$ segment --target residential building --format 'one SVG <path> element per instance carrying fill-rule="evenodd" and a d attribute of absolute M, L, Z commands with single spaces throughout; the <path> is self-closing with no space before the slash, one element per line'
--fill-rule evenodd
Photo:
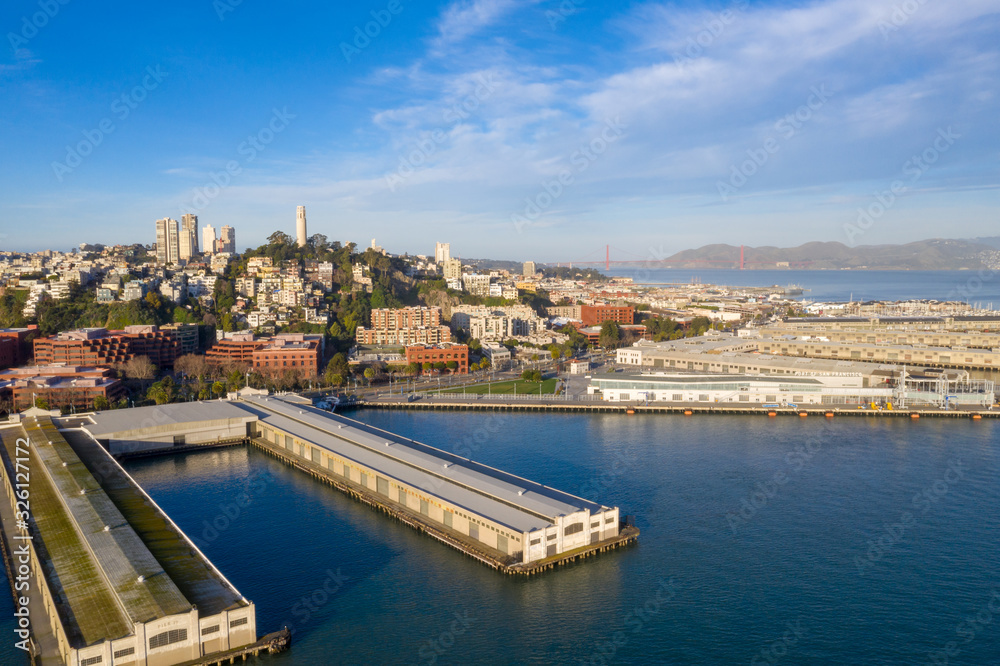
<path fill-rule="evenodd" d="M 444 279 L 448 281 L 453 280 L 461 280 L 462 276 L 462 264 L 460 260 L 448 258 L 449 259 L 444 260 L 442 270 Z"/>
<path fill-rule="evenodd" d="M 145 296 L 146 285 L 143 281 L 133 280 L 124 285 L 122 293 L 122 300 L 125 301 L 139 300 Z"/>
<path fill-rule="evenodd" d="M 215 228 L 211 225 L 207 225 L 203 228 L 202 247 L 205 253 L 214 254 L 216 247 L 216 242 L 217 238 Z"/>
<path fill-rule="evenodd" d="M 156 252 L 157 262 L 162 265 L 176 264 L 180 257 L 178 221 L 170 218 L 164 218 L 156 221 Z"/>
<path fill-rule="evenodd" d="M 437 242 L 435 248 L 435 263 L 442 264 L 451 260 L 450 249 L 450 243 L 445 243 Z"/>
<path fill-rule="evenodd" d="M 196 215 L 188 213 L 183 215 L 180 223 L 178 248 L 179 250 L 179 259 L 186 262 L 199 254 L 198 239 L 198 219 Z"/>
<path fill-rule="evenodd" d="M 411 363 L 435 363 L 442 362 L 446 364 L 453 361 L 457 363 L 457 367 L 454 372 L 458 374 L 468 374 L 468 346 L 451 343 L 444 343 L 439 345 L 412 345 L 406 347 L 406 362 Z"/>
<path fill-rule="evenodd" d="M 523 269 L 522 273 L 524 277 L 529 278 L 535 277 L 536 273 L 536 263 L 532 261 L 528 261 L 523 263 Z"/>
<path fill-rule="evenodd" d="M 482 340 L 503 340 L 513 337 L 529 336 L 546 329 L 546 322 L 541 318 L 528 306 L 519 305 L 499 307 L 471 306 L 457 306 L 452 309 L 451 328 L 465 330 L 472 338 Z"/>
<path fill-rule="evenodd" d="M 196 354 L 201 349 L 199 330 L 199 326 L 195 324 L 172 323 L 162 327 L 162 331 L 169 331 L 177 341 L 179 346 L 178 355 L 191 354 Z"/>
<path fill-rule="evenodd" d="M 236 242 L 235 231 L 233 227 L 226 225 L 221 228 L 220 239 L 217 241 L 216 252 L 235 254 L 236 252 Z"/>
<path fill-rule="evenodd" d="M 358 344 L 369 345 L 437 344 L 450 341 L 450 329 L 441 323 L 441 309 L 436 307 L 418 307 L 415 306 L 397 309 L 374 309 L 371 314 L 371 328 L 357 327 L 356 338 Z"/>
<path fill-rule="evenodd" d="M 462 276 L 464 290 L 475 296 L 488 297 L 490 286 L 492 280 L 490 276 L 476 273 L 468 274 Z"/>

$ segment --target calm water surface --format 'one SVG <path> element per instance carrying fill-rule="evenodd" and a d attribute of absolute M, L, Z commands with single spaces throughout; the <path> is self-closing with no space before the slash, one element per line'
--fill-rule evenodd
<path fill-rule="evenodd" d="M 649 270 L 612 267 L 609 273 L 616 276 L 633 277 L 637 283 L 688 283 L 695 277 L 705 284 L 736 286 L 767 286 L 796 284 L 808 290 L 799 298 L 814 301 L 841 301 L 890 300 L 928 299 L 965 301 L 985 307 L 1000 308 L 1000 272 L 958 271 L 868 271 L 776 270 L 690 269 L 663 269 Z"/>
<path fill-rule="evenodd" d="M 643 534 L 638 545 L 526 580 L 504 577 L 252 449 L 234 448 L 128 463 L 130 472 L 257 607 L 258 627 L 265 632 L 286 624 L 295 627 L 294 649 L 264 662 L 275 664 L 374 663 L 558 663 L 744 663 L 921 664 L 952 640 L 960 651 L 949 663 L 1000 664 L 1000 622 L 964 624 L 968 617 L 986 619 L 991 596 L 1000 591 L 1000 424 L 988 421 L 840 418 L 831 422 L 788 418 L 517 414 L 358 412 L 352 417 L 449 449 L 467 437 L 479 460 L 568 491 L 583 494 L 634 514 Z M 11 607 L 5 592 L 0 602 L 8 627 Z"/>

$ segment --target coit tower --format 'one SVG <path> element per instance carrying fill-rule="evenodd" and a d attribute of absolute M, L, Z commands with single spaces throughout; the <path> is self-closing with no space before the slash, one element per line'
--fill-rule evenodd
<path fill-rule="evenodd" d="M 300 247 L 304 247 L 307 241 L 307 237 L 306 214 L 305 207 L 301 205 L 297 207 L 296 236 L 297 244 Z"/>

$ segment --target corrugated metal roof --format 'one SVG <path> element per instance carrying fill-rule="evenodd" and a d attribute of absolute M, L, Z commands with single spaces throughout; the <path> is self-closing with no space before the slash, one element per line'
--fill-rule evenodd
<path fill-rule="evenodd" d="M 604 506 L 435 448 L 349 419 L 304 406 L 293 405 L 274 397 L 269 398 L 251 397 L 245 403 L 260 414 L 262 421 L 344 457 L 358 462 L 440 498 L 520 531 L 528 531 L 550 525 L 554 517 L 585 510 L 595 513 L 604 510 Z"/>
<path fill-rule="evenodd" d="M 170 404 L 119 410 L 111 410 L 98 412 L 91 417 L 93 424 L 83 427 L 97 438 L 105 438 L 115 435 L 148 428 L 192 422 L 205 422 L 232 419 L 249 419 L 246 411 L 227 401 L 219 400 Z"/>

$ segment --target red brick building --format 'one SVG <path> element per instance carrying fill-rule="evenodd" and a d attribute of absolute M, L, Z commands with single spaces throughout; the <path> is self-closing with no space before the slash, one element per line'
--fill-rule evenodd
<path fill-rule="evenodd" d="M 408 363 L 431 363 L 455 361 L 459 365 L 455 371 L 459 374 L 468 374 L 468 345 L 446 343 L 438 346 L 419 345 L 406 347 L 406 359 Z"/>
<path fill-rule="evenodd" d="M 580 305 L 581 320 L 584 326 L 592 326 L 599 325 L 606 321 L 612 321 L 619 324 L 630 325 L 634 324 L 634 309 L 630 306 L 592 305 Z"/>
<path fill-rule="evenodd" d="M 253 351 L 252 358 L 253 367 L 267 373 L 280 373 L 286 370 L 295 370 L 306 377 L 312 377 L 318 375 L 321 352 L 320 337 L 302 334 L 287 334 L 277 336 L 263 343 L 260 347 Z"/>
<path fill-rule="evenodd" d="M 256 350 L 265 344 L 266 340 L 257 340 L 252 333 L 244 333 L 227 337 L 218 341 L 205 352 L 206 360 L 212 363 L 221 364 L 228 362 L 240 363 L 249 366 L 253 364 L 253 355 Z"/>
<path fill-rule="evenodd" d="M 71 404 L 78 410 L 88 410 L 93 408 L 94 399 L 100 395 L 112 402 L 124 396 L 126 392 L 124 385 L 118 380 L 111 376 L 112 371 L 108 368 L 83 367 L 58 364 L 59 365 L 29 366 L 0 371 L 0 384 L 6 384 L 5 391 L 11 391 L 15 410 L 27 409 L 32 406 L 34 397 L 46 400 L 52 409 Z"/>
<path fill-rule="evenodd" d="M 17 359 L 18 345 L 16 339 L 6 338 L 0 338 L 0 369 L 7 368 L 18 364 Z"/>
<path fill-rule="evenodd" d="M 0 328 L 0 368 L 22 365 L 27 362 L 31 354 L 31 342 L 37 335 L 37 325 L 32 324 L 25 328 Z M 13 358 L 8 364 L 3 361 L 8 358 Z M 9 345 L 4 341 L 10 341 L 13 345 Z"/>
<path fill-rule="evenodd" d="M 40 365 L 59 363 L 77 366 L 107 366 L 126 362 L 137 356 L 145 355 L 158 367 L 172 367 L 174 361 L 180 354 L 180 345 L 171 331 L 163 331 L 154 326 L 131 326 L 122 331 L 109 331 L 103 328 L 80 329 L 61 333 L 47 338 L 39 338 L 34 341 L 35 362 Z"/>

